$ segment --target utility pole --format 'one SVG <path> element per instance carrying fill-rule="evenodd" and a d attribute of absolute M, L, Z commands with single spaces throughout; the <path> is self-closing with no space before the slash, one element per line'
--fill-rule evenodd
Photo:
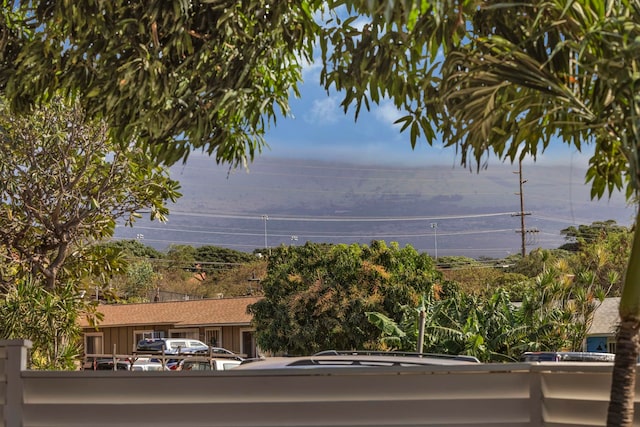
<path fill-rule="evenodd" d="M 520 216 L 521 227 L 520 230 L 515 230 L 521 234 L 521 254 L 523 258 L 526 256 L 526 237 L 527 233 L 536 233 L 539 231 L 536 229 L 527 230 L 525 226 L 525 215 L 531 215 L 531 212 L 524 212 L 524 201 L 523 184 L 528 181 L 522 177 L 522 159 L 519 160 L 519 170 L 513 174 L 518 174 L 519 178 L 519 193 L 515 194 L 519 195 L 520 201 L 520 212 L 518 213 L 512 214 L 512 216 Z"/>
<path fill-rule="evenodd" d="M 266 251 L 268 252 L 268 246 L 267 227 L 267 222 L 269 218 L 268 215 L 262 215 L 262 217 L 261 217 L 264 222 L 264 246 Z"/>
<path fill-rule="evenodd" d="M 434 229 L 434 237 L 435 255 L 435 260 L 437 263 L 438 258 L 438 254 L 437 237 L 437 224 L 438 223 L 434 222 L 429 225 Z"/>

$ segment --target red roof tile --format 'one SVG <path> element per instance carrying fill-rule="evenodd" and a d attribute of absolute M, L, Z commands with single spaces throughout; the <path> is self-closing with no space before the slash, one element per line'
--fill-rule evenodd
<path fill-rule="evenodd" d="M 129 325 L 162 324 L 169 324 L 182 326 L 209 325 L 249 325 L 252 317 L 247 311 L 247 307 L 261 299 L 261 297 L 242 297 L 238 298 L 205 299 L 198 300 L 129 304 L 99 305 L 98 311 L 104 315 L 104 319 L 99 322 L 99 327 L 109 327 Z M 79 325 L 85 328 L 90 327 L 86 319 L 82 318 Z"/>

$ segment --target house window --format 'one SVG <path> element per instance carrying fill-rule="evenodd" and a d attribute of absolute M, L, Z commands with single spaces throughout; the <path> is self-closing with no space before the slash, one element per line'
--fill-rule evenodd
<path fill-rule="evenodd" d="M 86 333 L 84 337 L 84 346 L 86 355 L 100 354 L 104 354 L 103 347 L 103 333 Z"/>
<path fill-rule="evenodd" d="M 241 334 L 240 341 L 241 347 L 240 352 L 246 356 L 244 357 L 251 358 L 256 358 L 256 346 L 254 332 L 253 330 L 245 329 L 241 329 L 240 334 Z"/>
<path fill-rule="evenodd" d="M 164 338 L 164 332 L 162 331 L 144 330 L 137 330 L 133 332 L 134 336 L 134 343 L 138 344 L 137 343 L 142 340 L 145 339 Z"/>
<path fill-rule="evenodd" d="M 205 343 L 210 346 L 215 347 L 223 347 L 222 334 L 222 328 L 210 328 L 205 330 Z"/>
<path fill-rule="evenodd" d="M 196 327 L 192 329 L 169 329 L 169 338 L 182 338 L 200 340 L 199 331 Z"/>

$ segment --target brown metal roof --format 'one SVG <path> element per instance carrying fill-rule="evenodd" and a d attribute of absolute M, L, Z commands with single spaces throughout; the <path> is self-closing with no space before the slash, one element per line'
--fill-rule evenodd
<path fill-rule="evenodd" d="M 198 300 L 163 302 L 132 304 L 99 305 L 98 311 L 104 315 L 104 319 L 99 322 L 99 327 L 110 327 L 128 325 L 143 325 L 170 324 L 178 326 L 209 325 L 249 325 L 252 317 L 247 311 L 247 307 L 261 299 L 261 297 L 241 297 L 237 298 L 205 299 Z M 90 326 L 84 317 L 80 322 L 80 326 L 85 328 Z"/>

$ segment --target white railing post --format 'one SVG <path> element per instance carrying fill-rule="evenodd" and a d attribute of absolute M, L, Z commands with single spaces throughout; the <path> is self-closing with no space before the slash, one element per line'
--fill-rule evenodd
<path fill-rule="evenodd" d="M 32 346 L 31 341 L 18 339 L 16 340 L 0 340 L 0 402 L 2 402 L 2 415 L 0 427 L 22 427 L 23 423 L 23 390 L 22 371 L 26 370 L 28 351 Z"/>
<path fill-rule="evenodd" d="M 539 427 L 543 426 L 544 420 L 543 414 L 544 400 L 543 388 L 542 387 L 543 375 L 541 371 L 537 369 L 533 369 L 529 368 L 530 389 L 529 393 L 530 415 L 530 423 L 531 427 Z"/>

